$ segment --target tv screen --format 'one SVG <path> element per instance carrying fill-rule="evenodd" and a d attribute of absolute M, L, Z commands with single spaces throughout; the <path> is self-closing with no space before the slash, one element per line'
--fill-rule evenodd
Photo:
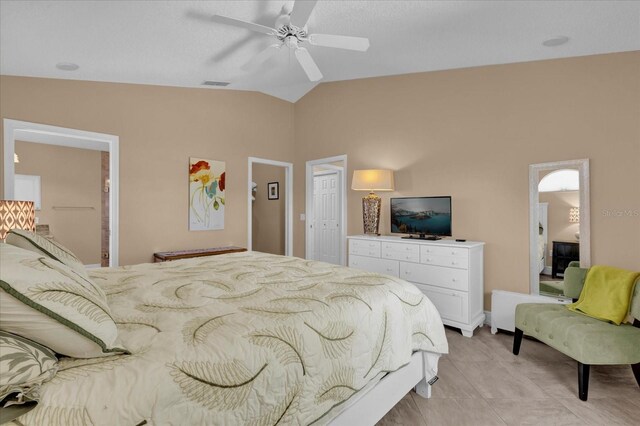
<path fill-rule="evenodd" d="M 445 236 L 451 236 L 451 196 L 439 196 L 437 197 L 417 197 L 391 198 L 390 202 L 391 210 L 391 233 L 417 234 Z"/>

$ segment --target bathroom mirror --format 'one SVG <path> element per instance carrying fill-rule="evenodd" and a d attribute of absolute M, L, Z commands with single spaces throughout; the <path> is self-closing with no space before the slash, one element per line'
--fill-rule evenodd
<path fill-rule="evenodd" d="M 555 297 L 564 297 L 563 284 L 564 269 L 573 261 L 579 261 L 581 267 L 590 267 L 590 219 L 589 188 L 589 159 L 582 159 L 529 165 L 529 231 L 530 253 L 530 293 Z"/>

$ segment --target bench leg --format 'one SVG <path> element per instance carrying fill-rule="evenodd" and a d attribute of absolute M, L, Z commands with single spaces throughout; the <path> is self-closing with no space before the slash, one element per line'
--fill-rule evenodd
<path fill-rule="evenodd" d="M 514 338 L 513 345 L 513 354 L 518 356 L 523 337 L 523 331 L 517 328 L 515 328 Z"/>
<path fill-rule="evenodd" d="M 590 369 L 590 365 L 578 362 L 578 375 L 579 399 L 583 401 L 587 401 L 588 395 L 589 377 Z"/>
<path fill-rule="evenodd" d="M 640 385 L 640 363 L 636 363 L 638 364 L 632 364 L 631 367 L 637 383 L 639 387 Z"/>

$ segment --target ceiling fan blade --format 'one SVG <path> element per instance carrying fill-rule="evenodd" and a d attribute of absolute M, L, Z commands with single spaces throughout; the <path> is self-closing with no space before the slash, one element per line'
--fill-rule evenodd
<path fill-rule="evenodd" d="M 295 51 L 296 58 L 303 69 L 307 75 L 310 81 L 314 82 L 320 80 L 323 76 L 320 70 L 308 51 L 306 48 L 298 47 Z"/>
<path fill-rule="evenodd" d="M 308 36 L 308 40 L 311 45 L 359 51 L 367 51 L 370 45 L 368 38 L 335 35 L 319 34 L 313 34 Z"/>
<path fill-rule="evenodd" d="M 274 35 L 276 32 L 276 30 L 262 25 L 250 22 L 240 20 L 220 15 L 213 15 L 211 18 L 212 21 L 223 24 L 228 25 L 240 27 L 253 31 L 269 35 Z"/>
<path fill-rule="evenodd" d="M 305 26 L 307 23 L 311 14 L 315 7 L 318 0 L 296 0 L 293 6 L 293 9 L 291 13 L 291 23 L 296 26 L 301 28 Z"/>
<path fill-rule="evenodd" d="M 265 49 L 260 52 L 256 55 L 241 68 L 246 71 L 251 71 L 256 69 L 279 51 L 282 46 L 282 43 L 278 43 L 269 46 Z"/>

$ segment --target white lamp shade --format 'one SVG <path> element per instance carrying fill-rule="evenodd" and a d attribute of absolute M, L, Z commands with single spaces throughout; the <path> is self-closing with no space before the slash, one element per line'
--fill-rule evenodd
<path fill-rule="evenodd" d="M 352 185 L 352 190 L 373 191 L 394 191 L 394 178 L 393 171 L 382 169 L 369 169 L 367 170 L 355 170 L 353 174 Z"/>

